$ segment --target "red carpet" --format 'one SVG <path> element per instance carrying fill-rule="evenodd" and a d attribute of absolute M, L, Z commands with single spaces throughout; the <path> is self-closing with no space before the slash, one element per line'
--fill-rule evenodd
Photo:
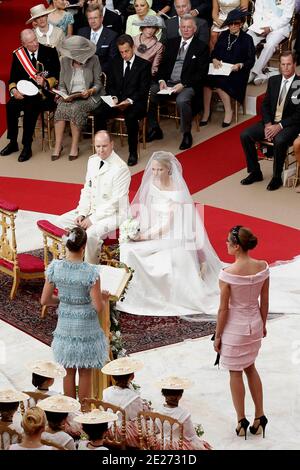
<path fill-rule="evenodd" d="M 205 226 L 209 236 L 210 240 L 219 256 L 223 261 L 232 262 L 232 258 L 227 254 L 226 243 L 225 243 L 229 229 L 238 224 L 251 228 L 258 238 L 259 244 L 251 253 L 256 259 L 264 259 L 270 263 L 280 260 L 289 260 L 299 254 L 300 248 L 300 230 L 289 227 L 257 218 L 238 213 L 209 206 L 205 206 Z M 287 243 L 283 242 L 286 239 Z"/>
<path fill-rule="evenodd" d="M 257 121 L 259 118 L 255 116 L 247 121 L 201 143 L 192 148 L 177 155 L 178 159 L 182 165 L 184 177 L 192 194 L 193 194 L 242 169 L 246 166 L 245 159 L 240 142 L 240 134 L 242 130 Z M 135 193 L 140 184 L 142 173 L 138 173 L 132 178 L 131 189 Z"/>
<path fill-rule="evenodd" d="M 0 75 L 0 80 L 5 82 L 7 84 L 9 77 L 12 55 L 12 51 L 17 48 L 20 44 L 19 36 L 22 29 L 26 27 L 25 22 L 29 17 L 29 9 L 37 3 L 33 0 L 5 0 L 0 6 L 0 16 L 1 46 Z M 0 137 L 6 129 L 6 120 L 5 105 L 0 103 Z"/>

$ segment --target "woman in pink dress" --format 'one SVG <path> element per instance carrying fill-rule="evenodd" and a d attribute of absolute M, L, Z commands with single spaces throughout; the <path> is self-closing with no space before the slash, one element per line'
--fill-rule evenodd
<path fill-rule="evenodd" d="M 250 428 L 251 434 L 260 434 L 263 430 L 263 438 L 265 434 L 265 428 L 268 421 L 264 414 L 263 405 L 263 392 L 260 377 L 255 367 L 255 360 L 261 345 L 261 339 L 266 336 L 266 322 L 268 311 L 269 272 L 268 264 L 264 261 L 255 260 L 248 255 L 248 250 L 254 249 L 258 242 L 256 236 L 247 228 L 237 225 L 230 230 L 227 242 L 228 254 L 235 256 L 235 262 L 227 268 L 222 270 L 219 277 L 221 294 L 214 345 L 214 349 L 221 355 L 221 363 L 230 373 L 230 385 L 233 403 L 237 414 L 238 424 L 236 430 L 237 436 L 246 436 L 249 422 L 245 417 L 245 388 L 243 378 L 243 371 L 246 374 L 249 388 L 255 407 L 255 416 L 253 424 Z"/>

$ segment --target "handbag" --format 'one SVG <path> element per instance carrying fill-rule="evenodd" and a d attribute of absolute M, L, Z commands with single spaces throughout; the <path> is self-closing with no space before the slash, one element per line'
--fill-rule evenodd
<path fill-rule="evenodd" d="M 215 358 L 214 366 L 218 365 L 218 369 L 219 367 L 220 357 L 220 353 L 217 353 L 216 360 Z M 211 338 L 212 341 L 216 340 L 215 339 L 215 332 Z"/>

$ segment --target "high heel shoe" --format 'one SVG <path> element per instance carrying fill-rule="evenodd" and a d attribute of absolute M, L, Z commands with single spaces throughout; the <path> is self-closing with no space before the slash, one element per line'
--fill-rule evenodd
<path fill-rule="evenodd" d="M 77 155 L 72 155 L 70 154 L 68 158 L 70 162 L 71 161 L 72 161 L 78 158 L 79 154 L 79 147 L 78 150 Z"/>
<path fill-rule="evenodd" d="M 202 120 L 199 122 L 199 126 L 202 127 L 206 126 L 210 120 L 211 118 L 211 113 L 210 113 L 207 120 Z"/>
<path fill-rule="evenodd" d="M 224 121 L 222 123 L 222 128 L 225 128 L 230 126 L 231 124 L 231 122 L 228 123 Z"/>
<path fill-rule="evenodd" d="M 237 436 L 245 436 L 245 441 L 247 437 L 247 429 L 250 423 L 245 417 L 238 421 L 239 426 L 240 427 L 236 428 L 236 432 Z"/>
<path fill-rule="evenodd" d="M 61 148 L 58 154 L 52 154 L 51 157 L 51 161 L 54 161 L 59 159 L 61 155 L 63 150 L 63 146 L 61 146 Z"/>
<path fill-rule="evenodd" d="M 263 438 L 265 438 L 265 429 L 268 422 L 268 420 L 264 414 L 263 416 L 254 419 L 254 423 L 253 424 L 249 429 L 252 434 L 257 435 L 262 433 L 263 434 Z M 256 422 L 259 422 L 258 426 L 254 426 L 255 421 Z"/>

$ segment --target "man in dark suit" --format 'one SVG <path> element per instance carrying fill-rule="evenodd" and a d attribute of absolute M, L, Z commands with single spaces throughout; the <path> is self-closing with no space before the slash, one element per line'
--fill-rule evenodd
<path fill-rule="evenodd" d="M 191 4 L 189 0 L 175 0 L 174 4 L 176 11 L 177 15 L 169 19 L 165 22 L 166 28 L 164 33 L 163 31 L 163 36 L 162 41 L 163 41 L 179 37 L 180 35 L 180 22 L 182 17 L 186 14 L 191 14 Z M 202 41 L 208 45 L 209 39 L 209 33 L 208 24 L 206 20 L 202 18 L 195 17 L 194 15 L 197 28 L 195 35 Z"/>
<path fill-rule="evenodd" d="M 160 100 L 169 95 L 161 95 L 156 93 L 170 87 L 172 88 L 172 95 L 176 97 L 176 102 L 180 117 L 180 125 L 183 138 L 179 148 L 182 150 L 192 147 L 192 136 L 191 131 L 193 112 L 192 106 L 194 97 L 198 94 L 200 102 L 202 98 L 202 93 L 203 81 L 207 74 L 209 59 L 209 55 L 208 46 L 195 37 L 196 28 L 195 19 L 190 15 L 184 15 L 181 20 L 180 29 L 182 37 L 172 39 L 167 42 L 163 60 L 159 68 L 157 76 L 159 84 L 151 86 L 151 95 L 149 112 L 148 116 L 149 126 L 149 132 L 147 137 L 147 141 L 163 138 L 163 134 L 157 122 L 157 105 Z"/>
<path fill-rule="evenodd" d="M 23 46 L 13 52 L 13 58 L 9 82 L 9 91 L 11 97 L 6 106 L 7 120 L 7 137 L 10 141 L 8 145 L 0 151 L 1 156 L 7 156 L 14 152 L 18 151 L 18 119 L 22 110 L 24 112 L 23 125 L 23 137 L 22 139 L 23 149 L 19 156 L 18 161 L 23 162 L 29 159 L 32 155 L 31 147 L 37 119 L 41 111 L 54 108 L 54 95 L 50 93 L 50 89 L 54 87 L 58 80 L 60 67 L 58 55 L 56 49 L 39 44 L 34 31 L 29 29 L 26 29 L 21 32 L 21 41 Z M 39 92 L 33 96 L 29 96 L 21 93 L 17 88 L 18 82 L 22 80 L 30 81 L 39 88 Z M 37 74 L 40 72 L 45 72 L 46 77 Z"/>
<path fill-rule="evenodd" d="M 119 115 L 120 111 L 124 116 L 128 134 L 129 156 L 127 165 L 132 166 L 136 164 L 138 159 L 137 151 L 139 124 L 138 120 L 145 116 L 147 109 L 147 102 L 151 79 L 151 63 L 139 57 L 134 54 L 134 44 L 131 36 L 124 34 L 117 39 L 117 45 L 120 55 L 112 61 L 107 78 L 107 94 L 112 96 L 117 104 L 113 107 L 109 107 L 105 104 L 100 106 L 95 112 L 95 126 L 96 130 L 105 128 L 107 119 Z"/>
<path fill-rule="evenodd" d="M 182 14 L 190 13 L 194 16 L 201 18 L 207 21 L 208 25 L 210 26 L 212 22 L 212 0 L 174 0 L 174 4 L 169 15 L 174 15 L 177 13 L 178 17 L 183 15 Z M 189 11 L 185 11 L 180 15 L 179 14 L 178 10 L 182 10 L 186 8 L 185 6 L 188 1 L 190 5 Z"/>
<path fill-rule="evenodd" d="M 96 51 L 96 55 L 98 55 L 101 66 L 102 71 L 107 74 L 109 67 L 109 62 L 117 55 L 117 51 L 116 44 L 117 33 L 112 30 L 103 26 L 103 6 L 92 5 L 87 8 L 86 13 L 87 19 L 90 27 L 84 27 L 79 30 L 78 34 L 92 41 L 97 47 Z"/>
<path fill-rule="evenodd" d="M 103 26 L 113 30 L 119 35 L 122 33 L 123 28 L 121 15 L 111 10 L 106 7 L 106 0 L 89 0 L 88 3 L 90 5 L 99 5 L 103 7 Z M 113 5 L 114 9 L 120 11 L 123 15 L 126 11 L 127 4 L 127 0 L 114 0 Z M 126 4 L 124 12 L 122 10 L 124 2 Z"/>
<path fill-rule="evenodd" d="M 287 150 L 299 133 L 300 127 L 299 82 L 300 77 L 295 74 L 296 70 L 296 58 L 291 51 L 284 51 L 280 57 L 280 65 L 281 75 L 274 76 L 269 79 L 267 91 L 262 106 L 262 121 L 253 125 L 242 132 L 240 138 L 247 161 L 247 168 L 249 175 L 241 181 L 241 184 L 248 185 L 258 181 L 262 181 L 263 177 L 258 160 L 257 151 L 255 143 L 263 140 L 267 140 L 273 143 L 274 160 L 273 167 L 273 176 L 267 187 L 270 191 L 278 189 L 282 184 L 282 173 Z"/>

